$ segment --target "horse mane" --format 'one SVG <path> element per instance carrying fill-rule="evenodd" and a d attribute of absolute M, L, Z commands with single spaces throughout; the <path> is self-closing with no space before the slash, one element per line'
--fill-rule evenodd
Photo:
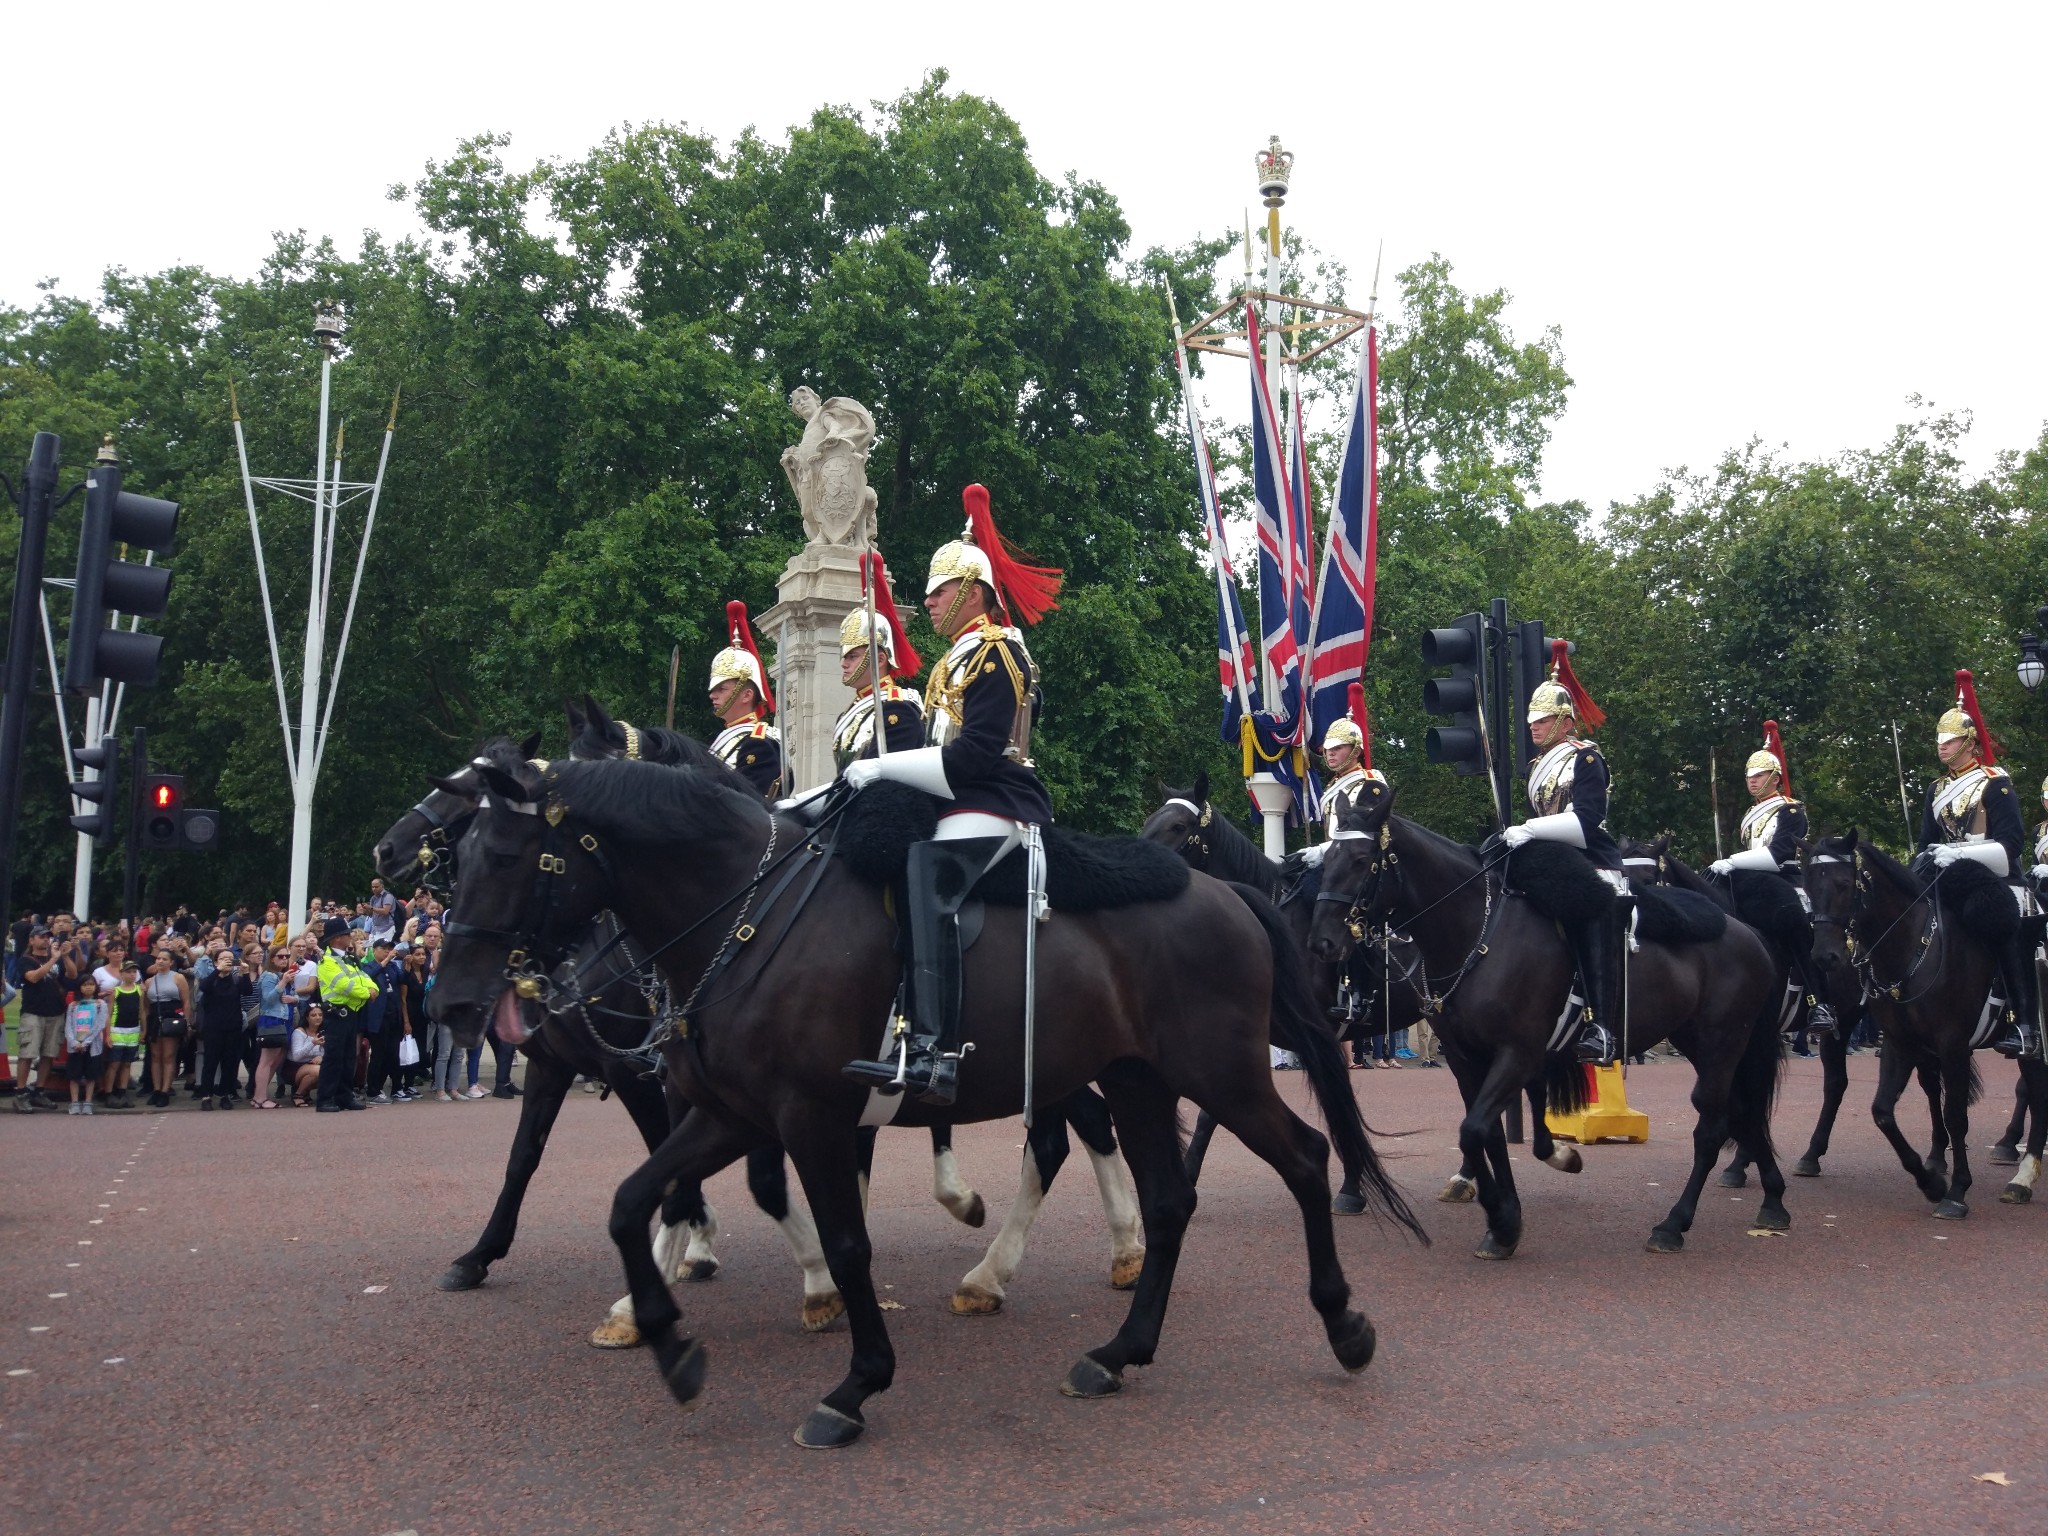
<path fill-rule="evenodd" d="M 1420 823 L 1404 816 L 1394 816 L 1389 820 L 1398 822 L 1404 831 L 1416 835 L 1419 840 L 1439 853 L 1449 857 L 1458 857 L 1477 865 L 1482 857 L 1477 849 L 1436 832 Z"/>
<path fill-rule="evenodd" d="M 718 840 L 757 826 L 767 809 L 741 778 L 719 765 L 716 772 L 698 766 L 673 766 L 649 761 L 613 758 L 589 761 L 560 761 L 550 765 L 545 780 L 533 784 L 534 796 L 561 802 L 573 816 L 610 835 L 642 845 L 672 847 Z"/>
<path fill-rule="evenodd" d="M 570 706 L 571 737 L 568 755 L 580 761 L 623 755 L 626 745 L 625 722 L 608 715 L 594 700 L 586 700 L 588 711 Z M 731 769 L 710 752 L 709 748 L 684 732 L 665 727 L 639 726 L 640 760 L 658 764 L 717 770 L 730 773 Z"/>
<path fill-rule="evenodd" d="M 1925 884 L 1904 865 L 1873 843 L 1859 840 L 1853 843 L 1845 835 L 1820 839 L 1814 846 L 1814 852 L 1848 859 L 1859 853 L 1903 895 L 1910 899 L 1917 899 L 1925 894 Z"/>
<path fill-rule="evenodd" d="M 1208 873 L 1223 881 L 1250 884 L 1271 895 L 1277 888 L 1280 880 L 1280 869 L 1247 834 L 1228 817 L 1212 816 L 1211 831 L 1222 831 L 1212 844 Z"/>

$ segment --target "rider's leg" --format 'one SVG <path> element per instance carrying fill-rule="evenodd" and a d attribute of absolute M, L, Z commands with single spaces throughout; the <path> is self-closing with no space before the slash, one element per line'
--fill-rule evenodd
<path fill-rule="evenodd" d="M 2040 1053 L 2040 1003 L 2030 935 L 2024 934 L 2007 945 L 2000 956 L 1998 991 L 2007 1001 L 2009 1012 L 2007 1024 L 1994 1034 L 1992 1045 L 2005 1055 L 2038 1057 Z"/>
<path fill-rule="evenodd" d="M 842 1069 L 846 1075 L 885 1093 L 907 1089 L 924 1102 L 942 1106 L 954 1102 L 958 1070 L 962 961 L 957 913 L 979 877 L 1022 839 L 1018 824 L 975 812 L 941 819 L 938 839 L 911 845 L 905 879 L 912 956 L 908 1019 L 899 1019 L 883 1060 L 855 1060 Z"/>
<path fill-rule="evenodd" d="M 1587 1007 L 1581 1014 L 1576 1036 L 1569 1045 L 1579 1060 L 1601 1065 L 1613 1065 L 1619 1052 L 1618 1033 L 1624 1021 L 1623 1000 L 1626 935 L 1635 902 L 1624 890 L 1618 890 L 1611 908 L 1581 925 L 1572 936 L 1575 959 Z"/>

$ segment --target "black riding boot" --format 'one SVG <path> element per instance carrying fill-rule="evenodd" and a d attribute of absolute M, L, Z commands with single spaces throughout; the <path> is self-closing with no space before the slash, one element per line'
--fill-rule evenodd
<path fill-rule="evenodd" d="M 1578 1060 L 1601 1066 L 1614 1065 L 1618 1055 L 1617 1039 L 1612 1028 L 1623 1020 L 1623 970 L 1626 927 L 1634 904 L 1632 897 L 1617 896 L 1610 914 L 1585 922 L 1573 936 L 1574 955 L 1586 1008 L 1582 1011 L 1576 1035 L 1569 1046 Z"/>
<path fill-rule="evenodd" d="M 910 847 L 905 880 L 912 956 L 908 985 L 909 1018 L 897 1017 L 883 1060 L 856 1060 L 842 1068 L 843 1074 L 887 1095 L 907 1090 L 924 1103 L 942 1107 L 953 1104 L 957 1091 L 962 960 L 957 912 L 1002 842 L 992 837 L 915 843 Z"/>
<path fill-rule="evenodd" d="M 1991 1040 L 1992 1047 L 2001 1054 L 2016 1058 L 2039 1059 L 2041 1054 L 2040 1033 L 2040 1002 L 2031 945 L 2026 938 L 2018 938 L 2008 945 L 1999 960 L 1997 990 L 2007 1002 L 2008 1013 Z"/>
<path fill-rule="evenodd" d="M 1833 1036 L 1838 1026 L 1834 1012 L 1824 1000 L 1810 957 L 1806 955 L 1793 955 L 1791 963 L 1791 976 L 1798 982 L 1806 1009 L 1806 1032 L 1815 1037 Z"/>

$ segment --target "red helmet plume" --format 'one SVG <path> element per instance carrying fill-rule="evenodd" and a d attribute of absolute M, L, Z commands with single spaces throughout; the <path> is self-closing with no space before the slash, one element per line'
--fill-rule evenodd
<path fill-rule="evenodd" d="M 1592 699 L 1576 675 L 1571 665 L 1567 640 L 1553 639 L 1552 644 L 1552 678 L 1566 690 L 1572 700 L 1577 721 L 1584 727 L 1593 728 L 1605 723 L 1606 715 Z"/>
<path fill-rule="evenodd" d="M 1958 669 L 1955 674 L 1957 689 L 1957 708 L 1967 716 L 1975 729 L 1980 760 L 1987 767 L 1995 764 L 2003 748 L 1991 734 L 1985 722 L 1978 702 L 1972 673 L 1967 669 Z"/>
<path fill-rule="evenodd" d="M 888 669 L 890 675 L 900 678 L 914 677 L 921 668 L 921 659 L 915 651 L 902 625 L 891 591 L 884 563 L 878 551 L 870 550 L 864 557 L 865 579 L 873 595 L 876 620 L 886 622 L 890 633 L 892 662 Z"/>
<path fill-rule="evenodd" d="M 1362 683 L 1354 681 L 1348 685 L 1347 696 L 1348 702 L 1347 715 L 1359 729 L 1360 736 L 1361 766 L 1367 773 L 1372 771 L 1371 751 L 1370 747 L 1371 735 L 1368 708 Z"/>
<path fill-rule="evenodd" d="M 1780 782 L 1778 792 L 1788 799 L 1792 798 L 1792 789 L 1787 758 L 1783 744 L 1779 723 L 1774 720 L 1766 720 L 1764 724 L 1764 737 L 1763 750 L 1769 753 L 1777 762 Z"/>
<path fill-rule="evenodd" d="M 751 630 L 745 602 L 734 599 L 726 604 L 729 645 L 713 658 L 712 682 L 729 679 L 754 684 L 761 700 L 764 713 L 772 714 L 777 707 L 767 682 L 767 673 Z"/>
<path fill-rule="evenodd" d="M 1056 598 L 1062 583 L 1063 571 L 1024 563 L 1013 546 L 1001 536 L 993 520 L 988 489 L 978 483 L 967 486 L 962 492 L 971 540 L 989 561 L 991 584 L 1003 609 L 1026 624 L 1036 624 L 1047 611 L 1057 608 Z"/>

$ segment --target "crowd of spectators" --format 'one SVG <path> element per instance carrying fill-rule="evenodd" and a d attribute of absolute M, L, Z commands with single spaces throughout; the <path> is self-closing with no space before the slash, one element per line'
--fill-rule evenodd
<path fill-rule="evenodd" d="M 443 907 L 425 888 L 402 900 L 377 880 L 353 909 L 315 899 L 306 925 L 292 933 L 284 907 L 273 901 L 259 917 L 247 904 L 205 920 L 186 908 L 138 923 L 81 921 L 72 913 L 24 914 L 8 929 L 4 997 L 19 1004 L 11 1063 L 11 1103 L 17 1113 L 170 1107 L 182 1090 L 203 1109 L 306 1107 L 336 1113 L 428 1099 L 444 1103 L 517 1096 L 512 1048 L 490 1036 L 495 1088 L 480 1086 L 483 1046 L 462 1049 L 426 1015 L 441 950 Z"/>

